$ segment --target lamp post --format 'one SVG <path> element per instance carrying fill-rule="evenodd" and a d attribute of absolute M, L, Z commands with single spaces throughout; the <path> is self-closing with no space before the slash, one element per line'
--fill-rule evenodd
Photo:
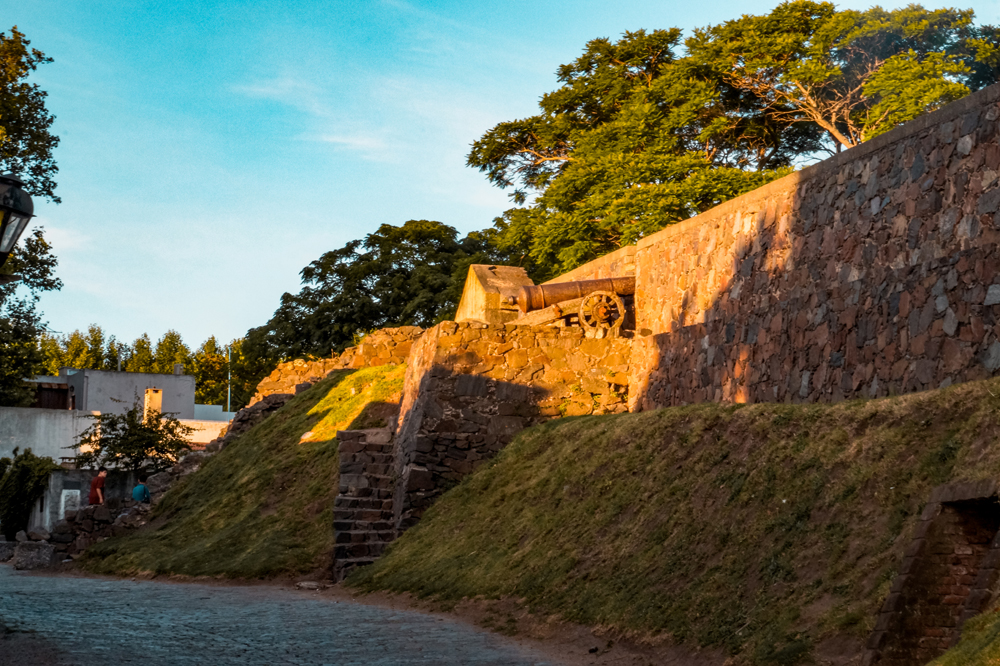
<path fill-rule="evenodd" d="M 33 215 L 33 204 L 30 196 L 23 188 L 24 183 L 12 173 L 0 175 L 0 268 L 5 264 L 18 240 L 26 227 L 28 222 Z M 14 281 L 17 277 L 0 275 L 0 283 Z"/>

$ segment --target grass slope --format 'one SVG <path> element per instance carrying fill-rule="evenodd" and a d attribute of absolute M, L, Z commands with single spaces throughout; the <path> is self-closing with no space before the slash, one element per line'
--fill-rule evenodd
<path fill-rule="evenodd" d="M 354 371 L 339 371 L 290 401 L 273 415 L 208 460 L 202 468 L 170 489 L 156 508 L 152 524 L 160 526 L 90 547 L 80 564 L 92 572 L 126 574 L 142 572 L 258 578 L 283 574 L 303 573 L 328 567 L 333 547 L 332 508 L 338 485 L 339 461 L 336 432 L 339 428 L 375 426 L 380 406 L 399 399 L 405 366 L 385 366 Z"/>
<path fill-rule="evenodd" d="M 720 647 L 736 657 L 733 663 L 802 664 L 840 644 L 859 651 L 891 583 L 917 517 L 933 486 L 1000 475 L 1000 397 L 1000 380 L 991 380 L 882 400 L 799 406 L 768 404 L 740 407 L 706 404 L 634 414 L 562 419 L 525 431 L 493 461 L 450 491 L 374 565 L 357 571 L 348 582 L 364 590 L 406 591 L 447 602 L 465 597 L 518 598 L 533 611 L 638 637 L 666 636 L 688 645 Z"/>

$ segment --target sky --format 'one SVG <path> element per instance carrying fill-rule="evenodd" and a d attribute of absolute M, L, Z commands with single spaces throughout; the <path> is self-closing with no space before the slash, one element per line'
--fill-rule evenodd
<path fill-rule="evenodd" d="M 155 340 L 173 328 L 194 348 L 212 334 L 226 342 L 269 320 L 283 292 L 298 292 L 301 269 L 324 253 L 370 233 L 383 223 L 399 225 L 410 219 L 440 220 L 463 233 L 488 227 L 510 205 L 506 194 L 464 163 L 471 143 L 497 123 L 535 114 L 540 96 L 557 88 L 557 66 L 574 60 L 593 37 L 617 38 L 629 30 L 680 27 L 686 32 L 748 13 L 768 13 L 777 1 L 697 2 L 465 0 L 271 1 L 24 0 L 4 6 L 2 31 L 15 25 L 54 62 L 41 67 L 29 78 L 49 94 L 47 106 L 56 119 L 59 206 L 36 198 L 36 218 L 55 248 L 63 290 L 43 295 L 41 306 L 50 329 L 63 334 L 95 324 L 126 342 L 146 332 Z M 975 9 L 978 23 L 1000 24 L 1000 0 L 976 0 L 958 5 Z M 848 0 L 837 7 L 865 9 L 874 3 Z M 907 5 L 905 1 L 880 3 L 888 9 Z"/>

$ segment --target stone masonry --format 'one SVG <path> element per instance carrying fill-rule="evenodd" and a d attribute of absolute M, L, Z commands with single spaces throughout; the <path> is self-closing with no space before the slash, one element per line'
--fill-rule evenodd
<path fill-rule="evenodd" d="M 392 432 L 387 429 L 339 431 L 337 435 L 340 459 L 339 490 L 335 501 L 334 514 L 335 547 L 334 580 L 341 581 L 353 567 L 369 564 L 379 557 L 396 535 L 393 521 L 392 498 L 393 493 Z"/>
<path fill-rule="evenodd" d="M 335 370 L 360 368 L 405 363 L 413 342 L 423 333 L 423 329 L 413 326 L 405 326 L 377 330 L 366 336 L 358 346 L 349 348 L 337 357 L 312 361 L 298 359 L 281 364 L 267 377 L 258 384 L 257 391 L 248 406 L 252 406 L 270 394 L 296 394 Z"/>
<path fill-rule="evenodd" d="M 396 528 L 401 532 L 411 526 L 438 496 L 504 447 L 519 430 L 553 417 L 626 412 L 629 340 L 619 338 L 585 339 L 579 327 L 537 327 L 444 322 L 426 332 L 414 346 L 409 359 L 398 428 L 394 444 L 395 483 L 394 510 Z"/>
<path fill-rule="evenodd" d="M 919 666 L 933 660 L 959 641 L 963 623 L 987 607 L 992 598 L 1000 567 L 1000 513 L 997 502 L 997 482 L 988 481 L 942 486 L 934 491 L 917 524 L 913 538 L 877 620 L 861 666 Z"/>
<path fill-rule="evenodd" d="M 641 240 L 635 252 L 637 337 L 632 361 L 629 394 L 633 410 L 711 400 L 733 402 L 817 402 L 918 391 L 991 376 L 1000 366 L 1000 91 L 997 84 L 870 141 Z M 587 266 L 575 271 L 585 277 Z"/>

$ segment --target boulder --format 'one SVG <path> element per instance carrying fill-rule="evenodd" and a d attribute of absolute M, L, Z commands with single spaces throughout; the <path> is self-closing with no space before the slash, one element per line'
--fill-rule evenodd
<path fill-rule="evenodd" d="M 56 561 L 56 552 L 54 546 L 50 544 L 38 542 L 21 542 L 17 546 L 14 552 L 13 559 L 14 568 L 20 570 L 28 570 L 48 568 L 54 565 Z"/>
<path fill-rule="evenodd" d="M 100 522 L 110 523 L 112 519 L 111 513 L 107 507 L 99 504 L 94 510 L 93 515 L 93 521 Z"/>
<path fill-rule="evenodd" d="M 22 530 L 17 532 L 15 536 L 15 541 L 19 542 L 27 542 L 29 539 L 26 533 Z"/>
<path fill-rule="evenodd" d="M 172 482 L 173 478 L 170 473 L 165 471 L 150 476 L 147 480 L 147 487 L 152 495 L 155 495 L 163 492 L 169 487 Z"/>
<path fill-rule="evenodd" d="M 10 560 L 14 553 L 16 545 L 16 542 L 4 541 L 0 541 L 0 562 L 4 562 Z"/>
<path fill-rule="evenodd" d="M 73 532 L 73 528 L 67 520 L 62 520 L 57 522 L 52 531 L 53 534 L 70 534 Z"/>
<path fill-rule="evenodd" d="M 43 528 L 37 528 L 32 530 L 28 531 L 27 535 L 30 541 L 48 541 L 52 535 L 48 531 Z"/>

